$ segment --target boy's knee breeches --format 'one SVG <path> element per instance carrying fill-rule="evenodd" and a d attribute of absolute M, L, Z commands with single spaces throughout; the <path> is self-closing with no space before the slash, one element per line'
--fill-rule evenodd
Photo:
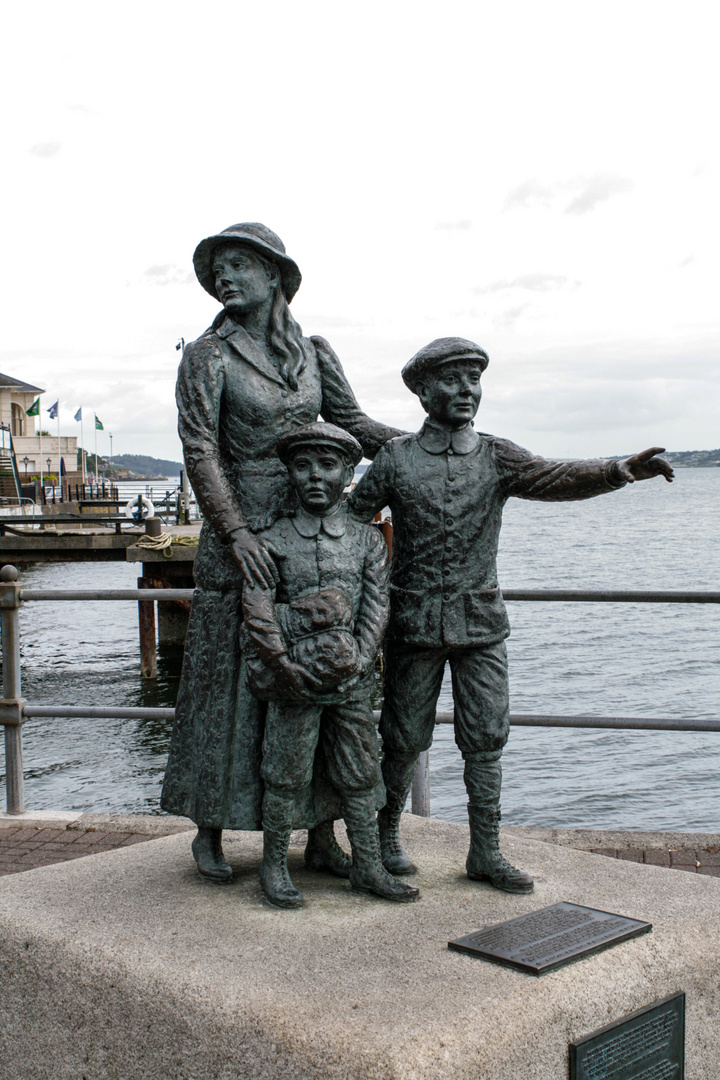
<path fill-rule="evenodd" d="M 385 649 L 385 694 L 380 729 L 384 751 L 393 756 L 414 756 L 430 747 L 433 738 L 436 710 L 446 662 L 450 663 L 455 711 L 455 740 L 464 756 L 500 751 L 506 743 L 509 730 L 509 707 L 506 644 L 502 641 L 484 648 L 459 647 L 421 648 L 387 643 Z"/>
<path fill-rule="evenodd" d="M 296 792 L 311 782 L 318 741 L 324 755 L 330 782 L 340 792 L 370 791 L 380 781 L 379 746 L 370 699 L 364 693 L 339 704 L 321 706 L 279 702 L 268 704 L 261 773 L 267 786 L 279 791 Z"/>

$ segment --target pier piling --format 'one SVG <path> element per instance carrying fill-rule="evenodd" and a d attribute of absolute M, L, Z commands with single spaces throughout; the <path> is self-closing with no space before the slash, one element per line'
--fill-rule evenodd
<path fill-rule="evenodd" d="M 141 661 L 141 674 L 143 678 L 157 678 L 157 653 L 155 603 L 139 602 L 138 607 L 139 630 Z M 155 584 L 153 580 L 143 576 L 138 578 L 138 589 L 153 588 Z"/>

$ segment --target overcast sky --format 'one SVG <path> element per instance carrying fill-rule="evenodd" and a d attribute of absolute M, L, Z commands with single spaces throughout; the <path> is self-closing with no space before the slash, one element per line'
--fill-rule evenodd
<path fill-rule="evenodd" d="M 80 434 L 72 417 L 80 404 L 114 433 L 114 451 L 179 457 L 174 398 L 178 338 L 197 338 L 219 308 L 194 279 L 191 254 L 200 239 L 240 220 L 261 220 L 280 234 L 305 279 L 292 307 L 306 334 L 323 334 L 336 349 L 363 408 L 377 419 L 415 428 L 422 411 L 399 377 L 400 368 L 419 347 L 438 336 L 456 334 L 477 340 L 491 355 L 477 426 L 551 456 L 612 455 L 656 444 L 677 450 L 719 447 L 718 117 L 717 6 L 711 3 L 603 2 L 338 2 L 127 0 L 122 4 L 30 1 L 3 5 L 3 222 L 1 371 L 45 388 L 44 409 L 60 398 L 62 434 Z"/>

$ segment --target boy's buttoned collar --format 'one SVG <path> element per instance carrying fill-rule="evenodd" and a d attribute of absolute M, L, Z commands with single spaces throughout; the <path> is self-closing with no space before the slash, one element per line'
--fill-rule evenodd
<path fill-rule="evenodd" d="M 479 441 L 479 436 L 470 425 L 458 430 L 449 430 L 427 419 L 417 436 L 417 442 L 426 452 L 437 455 L 451 451 L 459 455 L 466 455 L 476 448 Z"/>
<path fill-rule="evenodd" d="M 317 537 L 321 531 L 334 538 L 342 537 L 347 529 L 347 514 L 344 506 L 340 506 L 332 514 L 322 518 L 311 514 L 301 507 L 297 510 L 292 520 L 296 531 L 305 538 Z"/>

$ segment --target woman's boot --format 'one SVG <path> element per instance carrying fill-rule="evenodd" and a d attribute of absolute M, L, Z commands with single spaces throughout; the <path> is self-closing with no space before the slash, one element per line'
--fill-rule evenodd
<path fill-rule="evenodd" d="M 342 849 L 338 843 L 334 833 L 334 825 L 332 821 L 326 821 L 308 830 L 308 838 L 304 856 L 306 866 L 310 869 L 317 871 L 325 871 L 338 877 L 348 878 L 352 864 L 352 860 Z"/>
<path fill-rule="evenodd" d="M 221 844 L 222 832 L 221 828 L 203 827 L 198 827 L 198 832 L 192 843 L 191 849 L 199 872 L 203 877 L 215 883 L 222 884 L 228 883 L 232 880 L 233 872 L 229 864 L 225 861 Z"/>
<path fill-rule="evenodd" d="M 360 892 L 371 893 L 385 899 L 398 902 L 410 902 L 418 899 L 420 894 L 418 888 L 391 876 L 384 867 L 381 857 L 379 835 L 374 810 L 374 800 L 371 793 L 347 796 L 343 801 L 343 810 L 352 852 L 352 868 L 349 875 L 352 889 Z"/>
<path fill-rule="evenodd" d="M 533 891 L 534 882 L 529 874 L 511 865 L 502 855 L 499 848 L 500 794 L 502 774 L 500 760 L 501 750 L 465 757 L 465 782 L 469 798 L 468 809 L 471 842 L 466 864 L 467 875 L 471 880 L 487 881 L 495 888 L 512 893 L 528 893 Z"/>

